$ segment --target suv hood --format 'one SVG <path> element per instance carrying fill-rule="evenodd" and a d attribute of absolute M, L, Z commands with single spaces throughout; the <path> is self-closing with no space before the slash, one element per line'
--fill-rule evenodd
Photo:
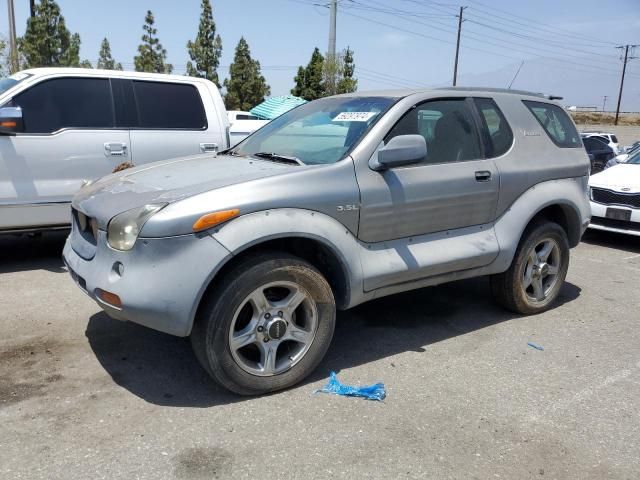
<path fill-rule="evenodd" d="M 256 158 L 221 155 L 217 157 L 198 155 L 152 163 L 106 176 L 80 190 L 74 198 L 72 204 L 76 208 L 97 219 L 99 224 L 103 229 L 112 217 L 126 210 L 151 203 L 171 203 L 201 193 L 231 185 L 308 168 L 309 167 L 281 164 Z"/>
<path fill-rule="evenodd" d="M 624 193 L 633 193 L 640 192 L 640 165 L 634 164 L 618 164 L 590 177 L 589 183 L 591 187 L 600 187 L 618 191 L 624 188 L 630 189 Z"/>

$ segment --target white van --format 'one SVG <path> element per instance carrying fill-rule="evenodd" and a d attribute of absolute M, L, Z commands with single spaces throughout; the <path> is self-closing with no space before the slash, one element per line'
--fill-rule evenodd
<path fill-rule="evenodd" d="M 0 232 L 17 232 L 69 227 L 70 221 L 70 200 L 83 184 L 110 173 L 123 162 L 138 165 L 155 161 L 194 154 L 212 153 L 229 148 L 229 122 L 221 96 L 215 84 L 205 79 L 171 75 L 101 70 L 62 68 L 42 68 L 26 70 L 0 80 Z"/>

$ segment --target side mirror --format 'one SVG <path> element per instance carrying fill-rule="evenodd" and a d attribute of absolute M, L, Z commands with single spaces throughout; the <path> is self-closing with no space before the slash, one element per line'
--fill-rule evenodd
<path fill-rule="evenodd" d="M 19 107 L 2 107 L 0 110 L 0 135 L 5 135 L 12 136 L 19 132 L 24 132 L 24 126 L 22 114 L 22 109 Z"/>
<path fill-rule="evenodd" d="M 423 136 L 415 134 L 397 136 L 391 139 L 386 146 L 382 147 L 377 153 L 377 160 L 371 161 L 371 168 L 376 171 L 381 171 L 396 167 L 418 163 L 424 160 L 427 155 L 427 148 L 426 141 Z"/>

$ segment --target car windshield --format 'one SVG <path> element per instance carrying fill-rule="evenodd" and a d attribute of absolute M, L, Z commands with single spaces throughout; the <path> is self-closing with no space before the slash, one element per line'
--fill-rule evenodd
<path fill-rule="evenodd" d="M 0 94 L 2 94 L 19 83 L 31 76 L 31 74 L 23 73 L 19 72 L 8 77 L 0 79 Z"/>
<path fill-rule="evenodd" d="M 331 97 L 310 102 L 296 108 L 273 120 L 234 148 L 231 153 L 244 156 L 257 156 L 261 158 L 289 157 L 299 160 L 305 164 L 327 164 L 334 163 L 344 158 L 374 124 L 390 107 L 396 99 L 385 97 Z"/>
<path fill-rule="evenodd" d="M 637 151 L 636 153 L 629 157 L 625 163 L 628 164 L 633 164 L 640 165 L 640 151 Z"/>

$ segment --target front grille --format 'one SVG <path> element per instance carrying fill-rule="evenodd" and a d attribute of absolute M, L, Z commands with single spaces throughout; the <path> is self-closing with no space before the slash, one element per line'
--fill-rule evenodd
<path fill-rule="evenodd" d="M 640 222 L 636 222 L 620 220 L 594 216 L 590 219 L 592 224 L 601 226 L 626 230 L 640 231 Z"/>
<path fill-rule="evenodd" d="M 640 193 L 620 193 L 598 188 L 592 188 L 592 197 L 595 202 L 610 205 L 616 205 L 627 206 L 633 208 L 640 208 Z"/>
<path fill-rule="evenodd" d="M 97 221 L 72 207 L 72 214 L 74 222 L 74 226 L 83 238 L 94 246 L 97 245 Z"/>

